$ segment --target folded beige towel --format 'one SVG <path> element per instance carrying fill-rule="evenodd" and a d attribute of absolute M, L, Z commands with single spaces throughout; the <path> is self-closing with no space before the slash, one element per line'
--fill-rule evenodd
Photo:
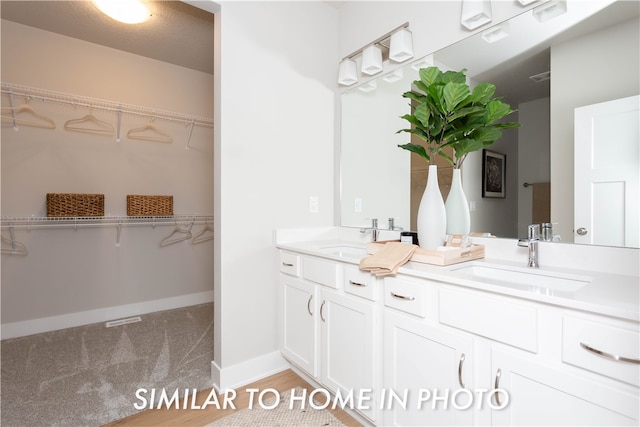
<path fill-rule="evenodd" d="M 387 242 L 381 250 L 370 256 L 361 259 L 359 266 L 361 270 L 368 271 L 377 276 L 395 275 L 399 267 L 409 261 L 418 246 L 399 242 Z"/>

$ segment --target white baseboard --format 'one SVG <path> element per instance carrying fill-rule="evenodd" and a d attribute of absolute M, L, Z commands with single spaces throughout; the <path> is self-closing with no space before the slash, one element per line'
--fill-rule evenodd
<path fill-rule="evenodd" d="M 290 367 L 289 363 L 282 357 L 280 351 L 276 351 L 226 368 L 220 368 L 215 361 L 211 361 L 211 375 L 213 386 L 220 394 L 229 389 L 235 389 L 251 383 L 282 371 Z"/>
<path fill-rule="evenodd" d="M 153 312 L 212 302 L 213 298 L 213 291 L 202 292 L 161 299 L 147 301 L 85 311 L 23 321 L 1 324 L 1 335 L 2 339 L 12 338 L 80 326 L 100 322 L 104 322 L 130 316 L 145 314 Z"/>

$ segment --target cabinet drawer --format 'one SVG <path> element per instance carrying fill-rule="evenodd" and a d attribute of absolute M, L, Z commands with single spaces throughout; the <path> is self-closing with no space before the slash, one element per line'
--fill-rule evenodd
<path fill-rule="evenodd" d="M 303 265 L 302 274 L 305 279 L 330 287 L 338 289 L 339 285 L 339 266 L 337 263 L 323 259 L 307 257 L 302 258 Z"/>
<path fill-rule="evenodd" d="M 280 270 L 281 272 L 295 276 L 299 276 L 300 272 L 300 256 L 292 253 L 284 252 L 280 252 Z"/>
<path fill-rule="evenodd" d="M 440 289 L 439 296 L 439 321 L 444 324 L 533 352 L 538 351 L 537 332 L 538 326 L 537 311 L 534 307 L 519 303 L 515 300 L 498 296 L 469 292 L 456 291 L 449 289 Z"/>
<path fill-rule="evenodd" d="M 344 268 L 344 289 L 346 293 L 358 296 L 374 301 L 376 300 L 375 285 L 375 277 L 368 272 L 361 271 L 358 267 L 346 266 Z"/>
<path fill-rule="evenodd" d="M 563 317 L 562 356 L 563 362 L 615 379 L 638 386 L 640 385 L 640 342 L 640 337 L 638 324 L 627 323 L 616 326 L 570 316 Z"/>
<path fill-rule="evenodd" d="M 384 278 L 384 300 L 385 306 L 391 307 L 421 317 L 426 317 L 427 312 L 426 307 L 426 294 L 427 282 L 423 281 L 422 283 L 394 278 Z"/>

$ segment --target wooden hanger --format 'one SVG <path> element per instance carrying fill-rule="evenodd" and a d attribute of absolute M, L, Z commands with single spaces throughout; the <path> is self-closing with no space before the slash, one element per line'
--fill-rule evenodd
<path fill-rule="evenodd" d="M 2 120 L 9 120 L 17 124 L 23 124 L 23 125 L 49 129 L 55 129 L 56 127 L 55 122 L 50 118 L 39 113 L 32 108 L 29 104 L 26 103 L 16 107 L 1 107 L 1 116 Z"/>
<path fill-rule="evenodd" d="M 64 126 L 65 130 L 98 134 L 112 135 L 114 132 L 113 126 L 107 122 L 98 119 L 90 113 L 82 118 L 68 120 Z"/>
<path fill-rule="evenodd" d="M 127 138 L 133 139 L 155 141 L 171 143 L 173 140 L 172 136 L 168 133 L 156 127 L 153 123 L 153 118 L 151 122 L 147 125 L 142 127 L 129 130 L 127 134 Z"/>

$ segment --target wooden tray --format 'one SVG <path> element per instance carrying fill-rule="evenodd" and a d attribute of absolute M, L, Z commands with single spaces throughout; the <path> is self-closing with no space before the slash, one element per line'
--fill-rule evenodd
<path fill-rule="evenodd" d="M 442 251 L 428 250 L 417 248 L 410 260 L 414 262 L 444 266 L 484 258 L 484 245 L 473 245 L 466 248 L 458 248 L 446 251 Z M 367 253 L 372 254 L 379 252 L 387 241 L 380 241 L 378 242 L 372 242 L 367 245 Z"/>

